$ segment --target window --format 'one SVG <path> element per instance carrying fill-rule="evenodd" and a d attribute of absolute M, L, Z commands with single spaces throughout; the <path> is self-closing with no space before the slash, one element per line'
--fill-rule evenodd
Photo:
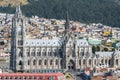
<path fill-rule="evenodd" d="M 96 63 L 96 59 L 95 58 L 94 64 L 96 65 L 97 61 Z"/>
<path fill-rule="evenodd" d="M 52 52 L 48 52 L 48 56 L 52 56 Z"/>
<path fill-rule="evenodd" d="M 55 64 L 58 65 L 58 60 L 57 61 L 56 59 Z"/>
<path fill-rule="evenodd" d="M 36 60 L 33 60 L 33 65 L 36 65 Z"/>
<path fill-rule="evenodd" d="M 83 60 L 83 64 L 85 65 L 86 64 L 86 60 Z"/>
<path fill-rule="evenodd" d="M 33 56 L 35 56 L 35 52 L 33 52 Z"/>
<path fill-rule="evenodd" d="M 47 65 L 47 60 L 45 60 L 44 63 L 44 65 Z"/>
<path fill-rule="evenodd" d="M 105 60 L 106 65 L 107 64 L 107 60 Z"/>
<path fill-rule="evenodd" d="M 29 49 L 26 49 L 26 51 L 29 51 Z M 27 43 L 27 42 L 26 41 L 26 43 Z"/>
<path fill-rule="evenodd" d="M 22 69 L 22 66 L 23 64 L 21 60 L 19 61 L 19 65 L 20 67 L 18 68 Z"/>
<path fill-rule="evenodd" d="M 18 35 L 22 35 L 22 31 L 18 31 Z"/>
<path fill-rule="evenodd" d="M 104 60 L 102 58 L 101 62 L 102 64 Z"/>
<path fill-rule="evenodd" d="M 30 56 L 30 52 L 27 52 L 27 56 L 29 57 Z"/>
<path fill-rule="evenodd" d="M 89 59 L 89 65 L 91 65 L 91 59 Z"/>
<path fill-rule="evenodd" d="M 22 65 L 22 61 L 19 61 L 19 65 Z"/>
<path fill-rule="evenodd" d="M 19 57 L 23 57 L 22 51 L 19 52 Z"/>
<path fill-rule="evenodd" d="M 30 65 L 30 60 L 28 60 L 28 65 Z"/>
<path fill-rule="evenodd" d="M 37 52 L 37 56 L 41 56 L 41 52 Z"/>
<path fill-rule="evenodd" d="M 52 65 L 53 61 L 51 59 L 50 61 L 50 65 Z"/>
<path fill-rule="evenodd" d="M 82 56 L 84 56 L 84 52 L 80 52 L 82 53 Z"/>
<path fill-rule="evenodd" d="M 79 65 L 81 65 L 81 60 L 79 60 Z"/>
<path fill-rule="evenodd" d="M 53 51 L 55 52 L 53 52 L 54 56 L 57 56 L 57 52 Z"/>
<path fill-rule="evenodd" d="M 23 44 L 22 40 L 18 40 L 18 45 L 23 45 Z"/>
<path fill-rule="evenodd" d="M 42 50 L 45 51 L 45 49 Z"/>
<path fill-rule="evenodd" d="M 39 52 L 41 50 L 38 49 L 37 51 Z"/>
<path fill-rule="evenodd" d="M 116 65 L 118 65 L 118 59 L 116 59 Z"/>
<path fill-rule="evenodd" d="M 40 59 L 39 61 L 39 65 L 41 65 L 42 61 Z"/>

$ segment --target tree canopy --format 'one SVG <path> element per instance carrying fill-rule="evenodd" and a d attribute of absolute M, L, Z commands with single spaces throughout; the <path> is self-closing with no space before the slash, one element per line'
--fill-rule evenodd
<path fill-rule="evenodd" d="M 119 15 L 120 13 L 120 5 L 115 2 L 115 0 L 28 0 L 29 4 L 27 5 L 22 6 L 23 13 L 27 16 L 29 16 L 36 15 L 40 17 L 51 18 L 61 19 L 65 19 L 65 14 L 67 10 L 69 13 L 70 20 L 75 20 L 85 23 L 100 23 L 111 26 L 115 27 L 119 27 L 120 25 L 120 21 L 119 23 L 120 19 Z M 9 6 L 7 7 L 0 7 L 0 12 L 3 12 L 12 13 L 16 10 L 15 9 L 14 7 L 10 8 Z"/>

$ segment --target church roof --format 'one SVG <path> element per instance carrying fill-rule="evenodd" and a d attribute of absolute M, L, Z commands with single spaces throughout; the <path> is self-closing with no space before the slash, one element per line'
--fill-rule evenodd
<path fill-rule="evenodd" d="M 56 38 L 54 39 L 29 39 L 25 41 L 25 46 L 61 46 L 62 44 L 62 43 L 60 39 L 61 38 Z"/>
<path fill-rule="evenodd" d="M 112 57 L 112 54 L 115 52 L 96 52 L 95 54 L 100 57 Z"/>
<path fill-rule="evenodd" d="M 120 51 L 115 51 L 117 52 L 95 52 L 97 53 L 94 53 L 100 57 L 112 57 L 113 55 L 116 56 L 120 56 Z"/>

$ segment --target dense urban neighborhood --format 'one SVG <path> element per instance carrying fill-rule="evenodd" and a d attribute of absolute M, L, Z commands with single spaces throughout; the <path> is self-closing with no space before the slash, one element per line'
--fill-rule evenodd
<path fill-rule="evenodd" d="M 13 79 L 22 80 L 26 79 L 39 80 L 119 80 L 120 76 L 120 28 L 104 25 L 100 23 L 91 23 L 87 24 L 76 21 L 70 21 L 69 18 L 69 14 L 66 10 L 66 16 L 65 18 L 60 20 L 56 19 L 51 19 L 41 18 L 37 16 L 27 17 L 25 17 L 21 10 L 20 6 L 17 6 L 15 14 L 12 14 L 0 13 L 0 79 L 4 79 L 9 80 L 7 79 L 15 80 Z M 42 78 L 39 77 L 42 76 Z M 28 75 L 30 76 L 25 76 Z"/>

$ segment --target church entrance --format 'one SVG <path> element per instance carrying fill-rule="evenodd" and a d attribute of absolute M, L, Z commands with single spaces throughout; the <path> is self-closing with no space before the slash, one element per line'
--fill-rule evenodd
<path fill-rule="evenodd" d="M 75 64 L 73 60 L 70 60 L 68 64 L 68 69 L 70 70 L 74 70 L 75 68 Z"/>

